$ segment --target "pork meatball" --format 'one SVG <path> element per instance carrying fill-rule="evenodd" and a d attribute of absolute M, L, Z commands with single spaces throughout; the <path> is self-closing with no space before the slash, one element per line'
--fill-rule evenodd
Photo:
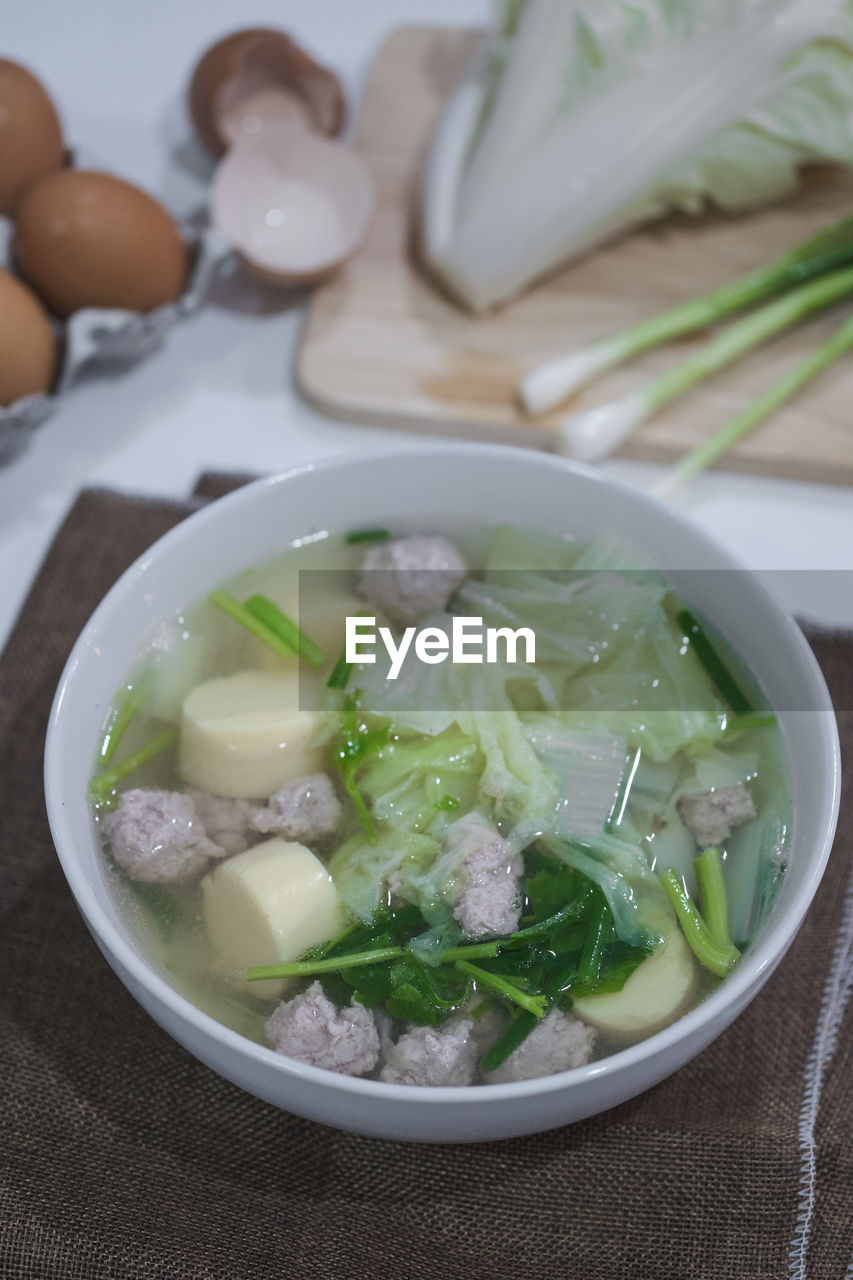
<path fill-rule="evenodd" d="M 473 1022 L 469 1019 L 459 1019 L 440 1028 L 424 1026 L 412 1026 L 387 1053 L 387 1060 L 380 1073 L 380 1079 L 385 1082 L 421 1086 L 467 1086 L 472 1083 L 477 1069 L 478 1045 L 473 1033 Z"/>
<path fill-rule="evenodd" d="M 218 795 L 206 791 L 190 789 L 187 793 L 192 799 L 206 834 L 228 854 L 233 855 L 244 851 L 257 841 L 257 834 L 249 825 L 254 806 L 252 802 Z"/>
<path fill-rule="evenodd" d="M 495 1084 L 518 1082 L 558 1073 L 573 1068 L 581 1066 L 590 1061 L 596 1032 L 578 1019 L 558 1009 L 554 1009 L 544 1018 L 499 1067 L 482 1075 L 486 1083 Z"/>
<path fill-rule="evenodd" d="M 334 834 L 340 826 L 343 810 L 330 779 L 326 774 L 314 774 L 287 782 L 270 798 L 266 808 L 256 810 L 251 819 L 253 825 L 260 833 L 280 835 L 286 839 L 304 843 L 309 846 Z"/>
<path fill-rule="evenodd" d="M 447 831 L 448 848 L 453 850 L 460 860 L 458 877 L 462 885 L 461 893 L 453 908 L 453 913 L 467 938 L 476 939 L 511 934 L 517 929 L 522 908 L 521 875 L 524 867 L 521 855 L 514 853 L 495 827 L 479 814 L 473 813 L 452 824 Z"/>
<path fill-rule="evenodd" d="M 374 544 L 367 550 L 363 563 L 359 592 L 370 604 L 393 622 L 403 626 L 415 625 L 430 614 L 444 609 L 467 576 L 467 566 L 462 556 L 453 544 L 443 537 L 414 536 Z"/>
<path fill-rule="evenodd" d="M 374 1017 L 371 1011 L 353 1001 L 349 1007 L 339 1008 L 326 996 L 320 983 L 315 980 L 304 992 L 280 1004 L 265 1025 L 266 1038 L 271 1047 L 281 1054 L 310 1065 L 345 1075 L 358 1076 L 370 1071 L 376 1066 L 380 1055 L 380 1040 Z"/>
<path fill-rule="evenodd" d="M 756 812 L 751 795 L 743 782 L 696 796 L 683 796 L 678 802 L 678 808 L 682 819 L 694 836 L 700 848 L 717 846 L 729 837 L 733 829 L 755 818 Z"/>
<path fill-rule="evenodd" d="M 210 858 L 224 857 L 225 849 L 209 839 L 192 798 L 185 794 L 169 791 L 130 789 L 120 796 L 116 808 L 103 819 L 103 832 L 116 862 L 132 879 L 153 883 L 181 882 L 191 879 L 204 869 Z"/>

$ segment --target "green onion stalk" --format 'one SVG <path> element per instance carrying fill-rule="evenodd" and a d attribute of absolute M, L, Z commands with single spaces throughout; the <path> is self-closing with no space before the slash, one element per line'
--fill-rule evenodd
<path fill-rule="evenodd" d="M 569 415 L 558 427 L 558 446 L 562 452 L 585 462 L 599 461 L 613 452 L 645 421 L 667 404 L 685 393 L 700 381 L 717 372 L 797 322 L 848 297 L 853 291 L 853 266 L 813 280 L 763 307 L 720 332 L 697 352 L 636 392 L 590 410 Z"/>
<path fill-rule="evenodd" d="M 828 228 L 771 263 L 740 276 L 706 295 L 679 305 L 632 327 L 617 335 L 542 364 L 524 377 L 518 387 L 521 403 L 528 413 L 536 415 L 552 410 L 599 374 L 632 358 L 645 351 L 711 326 L 728 316 L 853 262 L 853 218 L 847 218 Z"/>
<path fill-rule="evenodd" d="M 734 968 L 740 958 L 740 953 L 729 937 L 726 896 L 719 850 L 715 847 L 708 847 L 694 862 L 702 908 L 701 912 L 690 896 L 681 877 L 672 869 L 667 870 L 662 877 L 663 887 L 678 918 L 687 942 L 702 965 L 717 976 L 724 977 Z"/>
<path fill-rule="evenodd" d="M 831 338 L 774 384 L 708 440 L 686 453 L 655 487 L 656 495 L 668 499 L 698 473 L 712 464 L 741 439 L 757 427 L 825 369 L 853 348 L 853 317 L 851 317 Z"/>

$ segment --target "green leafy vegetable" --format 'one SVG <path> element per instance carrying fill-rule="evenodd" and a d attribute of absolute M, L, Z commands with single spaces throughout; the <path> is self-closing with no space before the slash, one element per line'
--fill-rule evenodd
<path fill-rule="evenodd" d="M 248 981 L 256 981 L 289 977 L 309 977 L 331 972 L 339 972 L 364 966 L 374 965 L 382 961 L 399 958 L 402 954 L 402 948 L 397 946 L 374 949 L 342 956 L 330 956 L 320 959 L 304 961 L 282 962 L 265 966 L 252 966 L 247 969 L 246 976 Z"/>
<path fill-rule="evenodd" d="M 577 980 L 585 988 L 594 990 L 598 982 L 603 961 L 605 947 L 610 940 L 613 932 L 613 918 L 605 900 L 601 899 L 596 905 L 588 928 L 578 969 Z"/>
<path fill-rule="evenodd" d="M 552 857 L 530 850 L 526 855 L 528 892 L 526 920 L 538 918 L 510 936 L 464 943 L 439 951 L 428 959 L 416 948 L 426 923 L 418 907 L 410 903 L 395 911 L 380 906 L 369 920 L 357 922 L 333 939 L 293 962 L 251 968 L 246 975 L 250 981 L 288 977 L 319 978 L 329 998 L 346 1005 L 352 997 L 368 1007 L 382 1007 L 389 1016 L 424 1025 L 437 1026 L 468 1000 L 473 986 L 520 1012 L 500 1039 L 507 1055 L 558 1001 L 568 1008 L 574 988 L 581 994 L 619 990 L 650 949 L 648 945 L 634 946 L 612 940 L 612 917 L 599 892 L 584 876 Z M 556 905 L 547 917 L 540 913 Z"/>
<path fill-rule="evenodd" d="M 671 868 L 662 877 L 663 886 L 680 922 L 687 941 L 700 963 L 718 976 L 726 976 L 739 960 L 740 954 L 728 935 L 726 897 L 718 849 L 712 847 L 705 850 L 693 864 L 700 889 L 701 912 L 689 895 L 681 879 Z"/>
<path fill-rule="evenodd" d="M 545 999 L 544 995 L 528 996 L 514 984 L 494 973 L 463 960 L 456 960 L 455 967 L 460 971 L 469 975 L 480 985 L 508 999 L 537 1018 L 541 1018 L 545 1011 Z"/>
<path fill-rule="evenodd" d="M 339 733 L 332 746 L 332 759 L 348 794 L 352 800 L 370 843 L 377 843 L 376 830 L 372 818 L 356 781 L 356 775 L 368 760 L 377 754 L 388 741 L 390 726 L 387 722 L 370 726 L 362 714 L 358 695 L 345 698 Z"/>

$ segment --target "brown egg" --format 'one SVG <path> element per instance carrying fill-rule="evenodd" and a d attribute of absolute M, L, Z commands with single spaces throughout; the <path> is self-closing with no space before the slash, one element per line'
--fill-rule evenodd
<path fill-rule="evenodd" d="M 0 213 L 11 214 L 25 189 L 44 174 L 60 168 L 64 162 L 64 147 L 60 123 L 51 99 L 41 84 L 32 73 L 13 61 L 0 58 Z"/>
<path fill-rule="evenodd" d="M 47 314 L 34 294 L 21 282 L 4 270 L 0 269 L 0 406 L 7 406 L 25 395 L 48 392 L 52 383 L 56 365 L 56 339 Z"/>
<path fill-rule="evenodd" d="M 190 115 L 199 138 L 213 154 L 220 155 L 243 131 L 243 110 L 249 111 L 253 118 L 257 110 L 274 122 L 295 116 L 316 131 L 334 136 L 342 130 L 345 116 L 345 101 L 340 83 L 334 74 L 320 65 L 283 31 L 266 28 L 252 28 L 235 32 L 219 41 L 206 51 L 193 72 L 189 89 Z"/>
<path fill-rule="evenodd" d="M 66 169 L 43 178 L 26 192 L 18 207 L 13 249 L 20 274 L 29 282 L 54 314 L 63 318 L 84 307 L 120 308 L 145 313 L 180 296 L 187 272 L 187 252 L 176 223 L 160 204 L 135 186 L 104 173 Z"/>

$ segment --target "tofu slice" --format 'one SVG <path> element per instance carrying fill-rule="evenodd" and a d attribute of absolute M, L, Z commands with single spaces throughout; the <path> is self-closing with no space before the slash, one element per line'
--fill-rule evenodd
<path fill-rule="evenodd" d="M 323 750 L 310 745 L 319 723 L 316 713 L 299 710 L 299 671 L 293 668 L 275 671 L 247 671 L 206 681 L 190 691 L 182 706 L 179 769 L 182 778 L 192 786 L 224 796 L 249 799 L 269 796 L 291 779 L 323 770 Z"/>
<path fill-rule="evenodd" d="M 679 928 L 672 926 L 660 947 L 639 965 L 620 991 L 578 998 L 573 1003 L 572 1012 L 603 1033 L 630 1043 L 665 1027 L 686 1011 L 697 981 L 698 963 Z"/>
<path fill-rule="evenodd" d="M 298 959 L 305 950 L 339 933 L 343 919 L 334 882 L 323 864 L 305 845 L 274 838 L 221 862 L 201 880 L 203 915 L 209 943 L 235 981 L 245 982 L 245 968 Z M 271 988 L 280 989 L 280 982 L 254 983 L 251 988 L 260 994 Z"/>

